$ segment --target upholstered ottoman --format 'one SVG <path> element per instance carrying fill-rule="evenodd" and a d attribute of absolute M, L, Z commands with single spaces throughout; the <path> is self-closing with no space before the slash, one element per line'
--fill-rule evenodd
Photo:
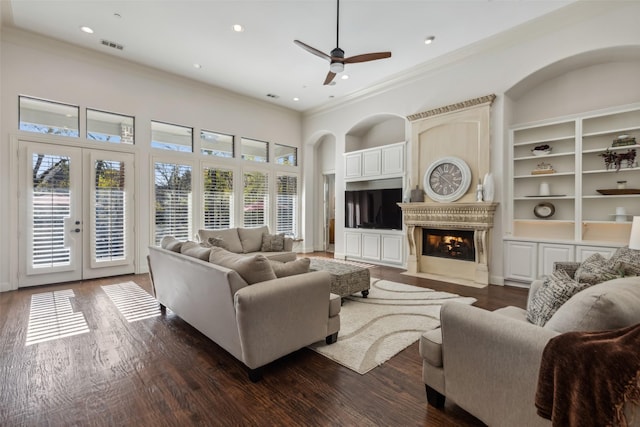
<path fill-rule="evenodd" d="M 331 293 L 344 297 L 351 295 L 357 292 L 361 292 L 362 296 L 366 298 L 369 292 L 370 284 L 370 276 L 369 269 L 348 264 L 324 259 L 312 258 L 310 264 L 310 270 L 314 271 L 317 270 L 329 272 L 331 276 Z"/>

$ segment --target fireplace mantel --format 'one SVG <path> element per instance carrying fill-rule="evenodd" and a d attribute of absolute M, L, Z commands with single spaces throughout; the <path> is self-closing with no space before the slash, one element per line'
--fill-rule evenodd
<path fill-rule="evenodd" d="M 471 283 L 483 286 L 488 285 L 489 273 L 488 251 L 489 245 L 489 232 L 493 225 L 494 215 L 498 204 L 485 202 L 467 203 L 447 203 L 421 202 L 419 203 L 398 203 L 403 213 L 403 220 L 409 245 L 408 272 L 413 274 L 426 273 L 447 278 L 467 280 Z M 465 264 L 460 265 L 440 260 L 436 263 L 421 260 L 422 228 L 473 230 L 476 253 L 475 261 L 467 269 Z M 456 263 L 463 263 L 466 261 L 456 261 Z"/>

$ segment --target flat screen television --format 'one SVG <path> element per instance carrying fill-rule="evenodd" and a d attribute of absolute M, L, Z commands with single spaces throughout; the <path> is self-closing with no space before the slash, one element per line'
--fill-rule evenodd
<path fill-rule="evenodd" d="M 397 203 L 402 201 L 402 188 L 396 188 L 392 189 L 374 189 L 345 191 L 345 228 L 392 229 L 402 229 L 402 212 Z"/>

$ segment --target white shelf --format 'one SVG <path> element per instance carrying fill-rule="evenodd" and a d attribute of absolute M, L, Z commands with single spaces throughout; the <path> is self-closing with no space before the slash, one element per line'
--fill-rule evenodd
<path fill-rule="evenodd" d="M 545 178 L 561 176 L 570 176 L 575 175 L 575 172 L 555 172 L 557 173 L 547 174 L 542 174 L 534 175 L 532 174 L 528 175 L 524 175 L 514 176 L 514 179 L 536 178 Z"/>
<path fill-rule="evenodd" d="M 636 198 L 640 197 L 640 194 L 635 194 L 613 195 L 605 195 L 598 194 L 594 195 L 583 195 L 582 198 L 585 199 L 601 199 L 626 198 Z"/>
<path fill-rule="evenodd" d="M 601 153 L 610 150 L 628 149 L 635 148 L 640 148 L 640 145 L 636 144 L 634 145 L 620 146 L 614 147 L 610 146 L 605 148 L 601 148 L 593 149 L 583 150 L 583 154 L 597 153 Z"/>
<path fill-rule="evenodd" d="M 636 171 L 640 171 L 640 167 L 631 168 L 627 168 L 623 167 L 617 171 L 614 167 L 613 169 L 587 170 L 583 171 L 583 174 L 592 174 L 611 173 L 632 172 Z"/>
<path fill-rule="evenodd" d="M 532 145 L 537 145 L 545 143 L 555 142 L 567 140 L 575 140 L 575 135 L 570 135 L 566 136 L 551 138 L 545 138 L 537 140 L 534 140 L 516 143 L 513 144 L 514 147 Z"/>
<path fill-rule="evenodd" d="M 539 196 L 531 197 L 521 196 L 517 196 L 512 200 L 517 201 L 526 201 L 547 200 L 573 200 L 576 198 L 573 196 Z"/>
<path fill-rule="evenodd" d="M 620 134 L 624 134 L 626 133 L 640 130 L 640 127 L 629 127 L 627 128 L 623 128 L 593 132 L 586 133 L 582 134 L 583 138 L 590 137 L 608 135 L 613 135 L 617 136 Z"/>
<path fill-rule="evenodd" d="M 566 153 L 555 153 L 542 156 L 538 156 L 534 155 L 521 157 L 514 158 L 514 161 L 525 160 L 537 159 L 541 159 L 553 157 L 572 156 L 574 156 L 575 152 L 568 152 Z"/>
<path fill-rule="evenodd" d="M 517 218 L 513 221 L 519 222 L 540 223 L 545 223 L 566 224 L 574 224 L 575 222 L 576 221 L 570 220 L 562 220 L 540 219 L 535 219 L 521 218 Z"/>

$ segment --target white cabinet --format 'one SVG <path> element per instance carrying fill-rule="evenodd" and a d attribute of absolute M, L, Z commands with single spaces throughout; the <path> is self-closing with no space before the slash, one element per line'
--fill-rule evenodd
<path fill-rule="evenodd" d="M 391 230 L 349 229 L 349 231 L 345 231 L 345 254 L 347 258 L 356 258 L 369 261 L 374 261 L 382 264 L 397 265 L 402 265 L 404 261 L 404 236 L 401 231 Z"/>
<path fill-rule="evenodd" d="M 532 242 L 506 241 L 504 246 L 505 260 L 505 279 L 528 282 L 534 281 L 537 276 L 537 244 Z"/>
<path fill-rule="evenodd" d="M 537 274 L 537 278 L 551 274 L 554 270 L 554 262 L 565 262 L 574 261 L 575 257 L 574 256 L 575 251 L 573 245 L 549 243 L 538 243 L 538 258 L 539 262 Z"/>
<path fill-rule="evenodd" d="M 605 258 L 610 258 L 618 248 L 614 247 L 590 246 L 576 246 L 576 252 L 575 261 L 581 262 L 585 260 L 589 257 L 597 253 L 601 254 Z"/>
<path fill-rule="evenodd" d="M 399 177 L 404 176 L 405 158 L 405 142 L 379 147 L 344 153 L 345 163 L 345 181 L 358 181 Z"/>
<path fill-rule="evenodd" d="M 358 257 L 358 258 L 362 256 L 361 245 L 361 233 L 355 232 L 344 232 L 345 242 L 345 255 L 349 257 Z"/>

